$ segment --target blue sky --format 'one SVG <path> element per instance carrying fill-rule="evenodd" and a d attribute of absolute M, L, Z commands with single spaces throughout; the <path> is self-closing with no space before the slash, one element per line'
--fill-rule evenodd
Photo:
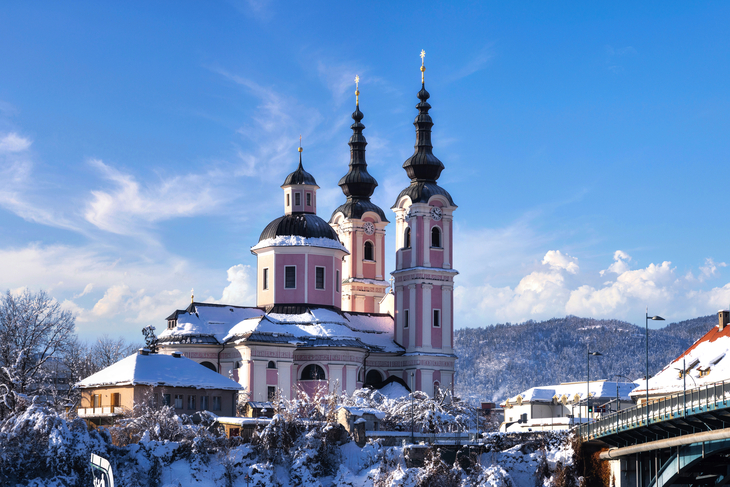
<path fill-rule="evenodd" d="M 400 165 L 412 153 L 421 49 L 426 51 L 426 85 L 432 96 L 435 153 L 447 165 L 440 181 L 460 206 L 456 213 L 457 326 L 475 326 L 567 315 L 619 318 L 640 324 L 645 309 L 674 321 L 711 313 L 730 304 L 726 182 L 729 178 L 730 127 L 728 3 L 712 2 L 515 4 L 500 2 L 268 2 L 2 2 L 0 14 L 0 289 L 45 289 L 76 314 L 80 335 L 90 338 L 102 333 L 136 338 L 147 323 L 164 327 L 163 317 L 189 302 L 192 287 L 197 299 L 254 304 L 252 247 L 266 223 L 282 214 L 280 183 L 296 165 L 299 134 L 303 136 L 305 167 L 319 182 L 319 215 L 326 219 L 344 199 L 336 181 L 346 172 L 355 75 L 359 75 L 370 171 L 381 182 L 373 199 L 389 213 L 397 193 L 409 183 Z M 393 269 L 393 235 L 389 235 L 387 268 Z"/>

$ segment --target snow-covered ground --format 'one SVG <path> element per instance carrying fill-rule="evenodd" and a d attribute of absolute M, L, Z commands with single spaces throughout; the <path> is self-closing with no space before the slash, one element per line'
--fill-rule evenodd
<path fill-rule="evenodd" d="M 573 451 L 567 433 L 533 433 L 528 435 L 493 433 L 484 434 L 481 454 L 462 447 L 448 464 L 440 459 L 449 457 L 448 452 L 425 447 L 426 457 L 422 467 L 412 467 L 413 452 L 404 445 L 385 446 L 378 441 L 371 441 L 361 448 L 351 441 L 346 432 L 327 413 L 314 422 L 311 411 L 298 417 L 292 414 L 301 404 L 279 413 L 258 432 L 250 443 L 243 443 L 240 438 L 226 439 L 214 427 L 215 416 L 207 416 L 197 425 L 165 408 L 141 410 L 109 429 L 89 430 L 81 419 L 69 419 L 36 402 L 0 423 L 0 485 L 46 486 L 51 487 L 93 485 L 89 459 L 92 452 L 110 461 L 117 486 L 245 486 L 270 487 L 295 485 L 308 487 L 453 486 L 526 487 L 555 485 L 554 478 L 564 467 L 572 477 Z M 326 402 L 304 404 L 319 407 Z"/>

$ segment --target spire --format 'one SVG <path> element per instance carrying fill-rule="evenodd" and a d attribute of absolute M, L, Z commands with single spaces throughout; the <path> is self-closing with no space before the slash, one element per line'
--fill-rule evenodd
<path fill-rule="evenodd" d="M 436 181 L 444 167 L 443 163 L 432 153 L 433 147 L 431 141 L 431 128 L 433 124 L 432 120 L 428 112 L 432 106 L 426 101 L 431 97 L 427 90 L 426 92 L 424 76 L 426 70 L 424 60 L 426 51 L 422 50 L 420 56 L 422 60 L 421 70 L 422 82 L 422 87 L 417 96 L 420 101 L 416 106 L 419 112 L 414 122 L 416 129 L 416 137 L 415 152 L 409 159 L 404 162 L 403 167 L 412 181 Z"/>
<path fill-rule="evenodd" d="M 367 144 L 366 140 L 362 133 L 365 127 L 360 121 L 365 117 L 359 108 L 359 75 L 355 77 L 356 86 L 356 108 L 352 115 L 354 122 L 351 126 L 353 133 L 348 143 L 350 147 L 350 156 L 349 171 L 338 183 L 344 194 L 348 197 L 348 201 L 355 199 L 361 199 L 368 200 L 373 193 L 378 184 L 376 180 L 367 172 L 367 164 L 365 158 L 365 148 Z"/>

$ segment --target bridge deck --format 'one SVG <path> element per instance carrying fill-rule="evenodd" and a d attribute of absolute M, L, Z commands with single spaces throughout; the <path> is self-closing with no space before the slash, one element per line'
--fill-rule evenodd
<path fill-rule="evenodd" d="M 730 424 L 730 382 L 723 381 L 668 396 L 664 398 L 652 401 L 647 405 L 637 406 L 605 416 L 595 422 L 578 425 L 574 429 L 584 441 L 599 440 L 614 446 L 621 446 L 705 431 L 724 428 Z"/>

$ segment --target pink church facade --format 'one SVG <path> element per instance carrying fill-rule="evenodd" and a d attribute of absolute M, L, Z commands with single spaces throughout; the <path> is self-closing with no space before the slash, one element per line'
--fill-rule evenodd
<path fill-rule="evenodd" d="M 167 329 L 159 335 L 162 353 L 178 352 L 239 382 L 250 400 L 265 401 L 275 397 L 292 398 L 300 391 L 310 394 L 322 389 L 352 392 L 364 386 L 379 387 L 392 379 L 433 396 L 444 390 L 454 390 L 453 321 L 453 279 L 458 274 L 453 268 L 453 213 L 457 208 L 448 192 L 437 184 L 444 165 L 432 152 L 429 95 L 423 84 L 418 95 L 415 153 L 402 165 L 411 182 L 399 195 L 392 209 L 395 215 L 396 269 L 389 273 L 385 267 L 387 218 L 383 210 L 369 200 L 379 183 L 368 172 L 359 97 L 353 117 L 349 170 L 338 183 L 347 200 L 334 210 L 328 223 L 317 215 L 317 184 L 313 176 L 304 170 L 301 147 L 298 167 L 282 183 L 284 215 L 268 223 L 251 251 L 256 257 L 256 305 L 250 307 L 193 302 L 186 310 L 176 310 L 167 320 Z"/>

